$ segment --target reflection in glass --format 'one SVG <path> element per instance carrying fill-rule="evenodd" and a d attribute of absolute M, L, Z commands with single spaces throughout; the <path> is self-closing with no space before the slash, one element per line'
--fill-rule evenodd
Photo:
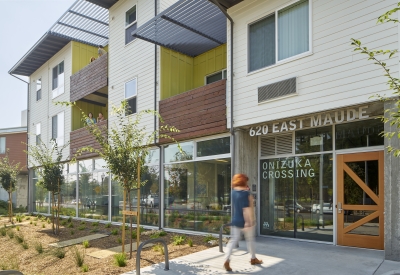
<path fill-rule="evenodd" d="M 38 183 L 38 179 L 34 177 L 33 181 L 33 185 L 34 203 L 35 201 L 33 211 L 36 212 L 48 214 L 49 212 L 49 192 L 36 183 Z"/>
<path fill-rule="evenodd" d="M 61 201 L 60 214 L 64 216 L 68 216 L 75 217 L 76 215 L 76 210 L 77 206 L 76 199 L 76 191 L 77 175 L 75 174 L 69 174 L 65 176 L 65 182 L 61 189 Z"/>
<path fill-rule="evenodd" d="M 225 154 L 229 154 L 230 152 L 230 137 L 225 137 L 223 138 L 215 139 L 197 142 L 197 157 L 202 157 L 214 155 Z"/>
<path fill-rule="evenodd" d="M 336 126 L 335 142 L 336 150 L 363 147 L 384 145 L 384 137 L 379 134 L 384 130 L 384 126 L 383 122 L 378 119 L 373 119 L 337 125 Z"/>
<path fill-rule="evenodd" d="M 206 232 L 210 232 L 217 233 L 222 224 L 229 222 L 231 206 L 230 197 L 231 193 L 230 182 L 230 159 L 222 159 L 218 160 L 214 160 L 166 165 L 164 174 L 165 186 L 164 194 L 165 198 L 164 202 L 165 208 L 165 227 Z"/>
<path fill-rule="evenodd" d="M 105 159 L 96 159 L 94 160 L 95 164 L 95 168 L 94 169 L 96 170 L 107 169 L 107 163 L 103 160 Z"/>
<path fill-rule="evenodd" d="M 332 126 L 322 127 L 311 129 L 296 131 L 295 136 L 296 134 L 296 154 L 316 152 L 327 151 L 331 151 L 333 147 Z"/>
<path fill-rule="evenodd" d="M 177 144 L 174 144 L 168 145 L 164 147 L 164 160 L 166 163 L 170 162 L 174 162 L 188 160 L 192 160 L 193 158 L 193 151 L 194 149 L 193 142 L 183 142 L 185 143 L 180 143 L 183 153 L 180 152 Z"/>
<path fill-rule="evenodd" d="M 333 195 L 333 171 L 332 154 L 325 154 L 323 155 L 312 155 L 296 157 L 280 158 L 265 160 L 261 160 L 260 165 L 260 174 L 261 194 L 266 194 L 260 197 L 260 232 L 264 235 L 269 235 L 325 241 L 333 241 L 333 207 L 332 203 Z M 322 203 L 323 207 L 319 207 Z"/>

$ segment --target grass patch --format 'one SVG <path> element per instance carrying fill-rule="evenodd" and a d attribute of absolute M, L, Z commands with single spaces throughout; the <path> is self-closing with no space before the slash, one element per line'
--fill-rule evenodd
<path fill-rule="evenodd" d="M 74 230 L 71 230 L 70 233 L 72 235 L 74 235 L 75 231 L 74 233 Z"/>
<path fill-rule="evenodd" d="M 167 232 L 163 231 L 158 231 L 158 232 L 151 235 L 150 236 L 151 239 L 155 239 L 160 237 L 168 235 L 167 234 Z"/>
<path fill-rule="evenodd" d="M 172 237 L 173 244 L 176 245 L 183 245 L 186 239 L 186 237 L 182 235 L 176 235 Z"/>
<path fill-rule="evenodd" d="M 42 243 L 38 242 L 37 241 L 34 245 L 35 250 L 39 253 L 37 254 L 42 254 L 44 249 L 43 250 L 43 246 Z"/>
<path fill-rule="evenodd" d="M 82 272 L 88 272 L 89 270 L 89 268 L 87 264 L 83 264 L 82 267 Z"/>
<path fill-rule="evenodd" d="M 88 249 L 90 245 L 88 240 L 84 240 L 83 242 L 83 246 L 86 250 L 87 247 Z"/>
<path fill-rule="evenodd" d="M 60 259 L 63 259 L 65 256 L 66 252 L 64 248 L 55 248 L 51 250 L 51 254 L 56 257 Z"/>
<path fill-rule="evenodd" d="M 216 240 L 218 239 L 211 234 L 209 234 L 204 237 L 204 242 L 208 243 L 210 241 Z"/>
<path fill-rule="evenodd" d="M 94 222 L 93 221 L 92 226 L 98 226 L 99 224 L 99 222 Z"/>
<path fill-rule="evenodd" d="M 122 244 L 122 240 L 119 236 L 117 239 L 117 242 L 120 244 Z"/>
<path fill-rule="evenodd" d="M 74 261 L 77 267 L 82 267 L 82 266 L 84 262 L 85 253 L 84 249 L 83 251 L 79 249 L 78 248 L 77 246 L 73 246 L 71 249 L 72 254 L 73 258 Z"/>
<path fill-rule="evenodd" d="M 73 223 L 70 223 L 66 226 L 69 228 L 73 228 L 74 227 Z"/>
<path fill-rule="evenodd" d="M 11 239 L 15 238 L 14 237 L 14 232 L 11 230 L 10 229 L 7 233 L 8 237 Z"/>
<path fill-rule="evenodd" d="M 71 223 L 72 221 L 72 217 L 70 216 L 67 220 L 68 223 Z"/>
<path fill-rule="evenodd" d="M 165 254 L 164 247 L 162 244 L 158 243 L 157 244 L 153 246 L 153 251 L 158 252 L 160 252 L 161 255 L 164 255 Z"/>
<path fill-rule="evenodd" d="M 85 230 L 86 228 L 86 226 L 84 225 L 80 225 L 78 228 L 78 230 Z"/>
<path fill-rule="evenodd" d="M 29 248 L 28 244 L 24 241 L 22 244 L 22 246 L 25 250 Z"/>
<path fill-rule="evenodd" d="M 5 235 L 6 237 L 7 232 L 8 231 L 4 228 L 1 228 L 0 231 L 0 235 L 4 237 Z"/>
<path fill-rule="evenodd" d="M 63 226 L 66 226 L 68 222 L 66 221 L 68 220 L 63 220 L 63 222 L 62 220 L 60 224 Z"/>
<path fill-rule="evenodd" d="M 189 246 L 189 247 L 193 247 L 193 241 L 190 237 L 187 241 L 187 242 Z"/>
<path fill-rule="evenodd" d="M 117 235 L 118 233 L 118 229 L 112 229 L 111 234 L 113 235 Z"/>
<path fill-rule="evenodd" d="M 114 255 L 115 264 L 119 267 L 125 267 L 127 263 L 126 262 L 126 257 L 125 253 L 119 253 Z"/>
<path fill-rule="evenodd" d="M 42 227 L 42 228 L 46 228 L 46 226 L 43 222 Z"/>
<path fill-rule="evenodd" d="M 20 227 L 18 226 L 16 226 L 16 230 L 19 231 L 20 231 Z"/>
<path fill-rule="evenodd" d="M 110 228 L 112 224 L 110 223 L 112 222 L 110 222 L 106 224 L 105 227 L 106 228 Z"/>
<path fill-rule="evenodd" d="M 15 237 L 15 241 L 16 239 L 17 243 L 23 243 L 24 241 L 24 237 L 21 235 L 17 235 L 16 233 Z"/>
<path fill-rule="evenodd" d="M 85 221 L 81 221 L 80 223 L 81 225 L 85 225 L 87 223 Z"/>

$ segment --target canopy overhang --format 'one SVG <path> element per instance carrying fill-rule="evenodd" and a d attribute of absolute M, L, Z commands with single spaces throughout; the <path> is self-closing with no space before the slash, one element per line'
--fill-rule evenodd
<path fill-rule="evenodd" d="M 14 66 L 10 69 L 9 73 L 18 75 L 29 76 L 39 68 L 47 61 L 70 42 L 75 41 L 93 46 L 104 45 L 108 45 L 108 33 L 109 29 L 108 22 L 108 10 L 104 8 L 84 0 L 77 0 L 61 17 Z"/>
<path fill-rule="evenodd" d="M 208 0 L 180 0 L 131 33 L 133 36 L 151 43 L 165 47 L 187 55 L 193 57 L 197 56 L 227 42 L 227 20 L 225 15 L 218 6 Z"/>

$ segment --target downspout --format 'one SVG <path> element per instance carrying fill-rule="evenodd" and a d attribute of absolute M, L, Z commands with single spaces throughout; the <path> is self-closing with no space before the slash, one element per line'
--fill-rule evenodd
<path fill-rule="evenodd" d="M 159 177 L 158 181 L 159 187 L 158 193 L 159 203 L 159 208 L 158 225 L 160 230 L 162 228 L 161 221 L 162 221 L 161 217 L 164 204 L 164 200 L 162 196 L 162 178 L 161 174 L 162 168 L 162 150 L 161 146 L 157 143 L 157 137 L 156 133 L 157 129 L 157 116 L 154 116 L 154 143 L 159 149 L 160 154 L 159 155 Z M 155 43 L 154 48 L 154 110 L 157 111 L 157 68 L 158 64 L 157 59 L 157 46 Z M 158 10 L 157 0 L 155 0 L 154 3 L 154 16 L 157 16 Z"/>
<path fill-rule="evenodd" d="M 29 124 L 30 124 L 29 120 L 30 116 L 29 114 L 30 110 L 29 109 L 30 97 L 29 86 L 29 82 L 26 81 L 14 75 L 10 72 L 9 73 L 10 75 L 27 84 L 27 128 L 26 145 L 27 143 L 26 149 L 28 152 L 29 136 Z M 28 199 L 27 203 L 28 207 L 28 212 L 32 212 L 30 200 L 31 200 L 30 189 L 30 171 L 28 163 L 28 158 L 27 156 L 26 165 L 28 176 L 28 184 L 27 189 Z"/>
<path fill-rule="evenodd" d="M 230 22 L 230 69 L 231 67 L 230 74 L 230 123 L 231 145 L 231 174 L 232 178 L 235 173 L 235 148 L 234 124 L 233 116 L 234 112 L 233 106 L 234 108 L 233 101 L 234 98 L 233 91 L 234 86 L 233 81 L 233 56 L 234 58 L 233 49 L 233 34 L 234 22 L 225 9 L 221 6 L 217 0 L 211 0 L 221 11 L 227 18 Z"/>

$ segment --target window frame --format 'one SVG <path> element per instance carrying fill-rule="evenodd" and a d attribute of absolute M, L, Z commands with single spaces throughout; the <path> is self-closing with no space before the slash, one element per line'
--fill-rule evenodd
<path fill-rule="evenodd" d="M 129 80 L 124 83 L 124 100 L 128 102 L 131 99 L 136 98 L 136 109 L 134 113 L 133 112 L 127 115 L 125 112 L 125 116 L 128 116 L 133 115 L 138 113 L 138 78 L 136 75 L 135 77 Z M 135 84 L 136 94 L 135 96 L 132 96 L 128 98 L 126 96 L 126 84 L 132 81 L 135 80 Z"/>
<path fill-rule="evenodd" d="M 52 95 L 52 99 L 53 99 L 65 93 L 65 63 L 63 59 L 61 62 L 60 62 L 55 66 L 51 69 L 51 75 Z M 53 88 L 54 74 L 54 69 L 57 68 L 57 83 L 56 87 Z M 62 63 L 63 71 L 64 72 L 60 73 L 60 66 Z M 62 82 L 60 80 L 61 79 L 63 79 Z M 61 85 L 60 82 L 62 83 Z"/>
<path fill-rule="evenodd" d="M 210 77 L 211 77 L 220 73 L 222 73 L 222 79 L 220 80 L 227 79 L 227 68 L 220 70 L 211 74 L 206 75 L 204 79 L 204 85 L 212 84 L 212 83 L 216 82 L 216 81 L 209 83 L 207 83 L 207 79 Z M 224 77 L 225 75 L 225 79 Z M 219 79 L 218 81 L 220 81 Z"/>
<path fill-rule="evenodd" d="M 309 50 L 307 51 L 278 61 L 278 53 L 279 49 L 278 40 L 278 14 L 281 10 L 303 0 L 294 0 L 286 4 L 273 9 L 273 11 L 268 11 L 267 13 L 263 13 L 262 16 L 257 16 L 257 18 L 253 19 L 247 23 L 247 45 L 246 43 L 247 51 L 247 75 L 249 75 L 268 69 L 302 58 L 313 54 L 313 43 L 312 45 L 313 38 L 313 34 L 312 29 L 313 31 L 312 20 L 313 16 L 312 9 L 312 4 L 313 0 L 308 0 L 309 10 L 309 16 L 308 20 L 309 30 L 308 28 L 309 36 L 309 42 L 308 40 Z M 275 63 L 255 70 L 250 71 L 250 26 L 272 15 L 276 16 L 275 17 Z"/>
<path fill-rule="evenodd" d="M 38 78 L 35 82 L 36 86 L 36 101 L 40 101 L 42 98 L 42 77 Z M 38 89 L 38 83 L 40 80 L 40 89 Z"/>
<path fill-rule="evenodd" d="M 124 24 L 124 28 L 125 38 L 124 36 L 125 42 L 124 40 L 125 46 L 129 45 L 133 42 L 137 40 L 136 38 L 135 38 L 127 43 L 126 42 L 126 30 L 135 24 L 136 24 L 136 28 L 138 28 L 138 24 L 137 26 L 138 20 L 138 6 L 136 2 L 135 4 L 130 7 L 132 8 L 127 9 L 124 14 L 125 16 Z M 136 19 L 135 21 L 127 25 L 126 18 L 127 12 L 134 8 L 135 6 Z"/>
<path fill-rule="evenodd" d="M 1 136 L 3 137 L 0 137 L 0 154 L 6 154 L 7 150 L 7 145 L 6 143 L 7 141 L 5 136 Z M 3 148 L 1 148 L 1 140 L 4 139 L 4 151 Z"/>
<path fill-rule="evenodd" d="M 41 123 L 37 123 L 36 126 L 36 145 L 40 145 L 39 144 L 41 140 Z"/>
<path fill-rule="evenodd" d="M 63 146 L 65 143 L 65 115 L 64 111 L 63 111 L 56 114 L 51 117 L 52 120 L 51 125 L 52 125 L 51 130 L 51 139 L 49 140 L 54 141 L 54 139 L 57 143 L 57 146 Z M 56 134 L 57 137 L 54 137 L 53 134 L 54 131 L 53 126 L 53 118 L 56 117 L 57 117 Z M 62 113 L 63 120 L 60 120 L 60 117 Z M 61 135 L 59 130 L 60 130 L 62 129 L 62 135 Z M 62 127 L 60 125 L 60 121 L 62 121 Z M 60 142 L 61 141 L 63 142 Z"/>

